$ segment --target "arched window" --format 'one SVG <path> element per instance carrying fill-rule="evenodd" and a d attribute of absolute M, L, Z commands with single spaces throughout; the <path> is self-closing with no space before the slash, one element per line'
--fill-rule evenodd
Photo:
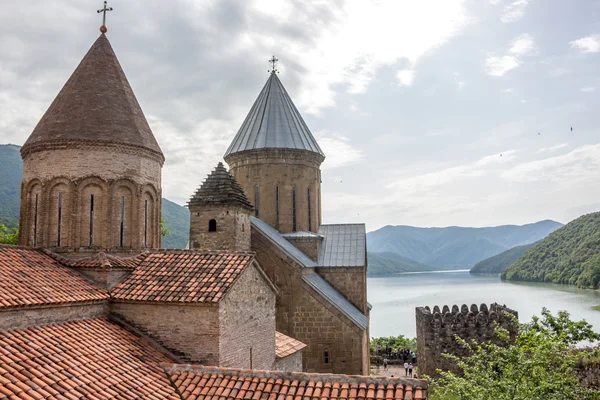
<path fill-rule="evenodd" d="M 292 231 L 296 231 L 297 229 L 296 210 L 296 187 L 293 187 L 292 190 Z"/>
<path fill-rule="evenodd" d="M 275 187 L 275 194 L 276 220 L 276 229 L 279 230 L 279 187 L 277 184 Z"/>
<path fill-rule="evenodd" d="M 255 217 L 259 218 L 259 189 L 258 185 L 255 186 L 254 201 L 255 213 Z"/>
<path fill-rule="evenodd" d="M 310 231 L 312 230 L 311 217 L 311 193 L 310 188 L 311 187 L 307 188 L 307 192 L 308 210 L 308 230 Z"/>
<path fill-rule="evenodd" d="M 209 224 L 208 231 L 211 232 L 216 232 L 217 230 L 217 223 L 215 219 L 211 219 L 210 221 L 209 219 Z"/>

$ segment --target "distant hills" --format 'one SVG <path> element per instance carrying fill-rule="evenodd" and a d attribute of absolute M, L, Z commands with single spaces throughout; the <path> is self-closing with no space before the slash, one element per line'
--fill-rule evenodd
<path fill-rule="evenodd" d="M 543 240 L 536 244 L 500 275 L 503 279 L 512 280 L 548 282 L 576 285 L 585 288 L 600 289 L 600 212 L 585 215 L 569 223 L 551 234 Z"/>
<path fill-rule="evenodd" d="M 537 243 L 526 244 L 528 245 L 517 246 L 499 254 L 478 262 L 470 271 L 470 273 L 493 274 L 500 274 L 505 270 Z"/>
<path fill-rule="evenodd" d="M 439 270 L 439 268 L 426 265 L 393 253 L 380 253 L 368 252 L 368 264 L 367 277 L 376 277 L 389 276 L 405 272 L 424 272 L 428 271 Z"/>
<path fill-rule="evenodd" d="M 440 269 L 465 269 L 473 267 L 477 262 L 498 254 L 516 246 L 529 244 L 540 240 L 563 225 L 557 222 L 549 220 L 545 220 L 536 223 L 519 226 L 509 225 L 481 228 L 450 227 L 442 228 L 422 228 L 407 226 L 387 226 L 367 234 L 368 250 L 373 253 L 391 253 Z"/>
<path fill-rule="evenodd" d="M 20 146 L 9 144 L 0 146 L 0 222 L 10 228 L 18 228 L 20 208 L 20 190 L 22 178 L 22 171 L 23 167 L 20 152 Z M 165 226 L 171 233 L 167 236 L 162 238 L 162 247 L 169 248 L 184 248 L 187 246 L 189 233 L 189 211 L 184 207 L 163 198 L 162 201 L 162 215 L 165 221 Z"/>

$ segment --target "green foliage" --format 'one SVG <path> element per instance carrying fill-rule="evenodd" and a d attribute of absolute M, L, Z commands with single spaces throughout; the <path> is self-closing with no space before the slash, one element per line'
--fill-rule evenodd
<path fill-rule="evenodd" d="M 512 248 L 495 256 L 488 258 L 477 263 L 470 271 L 470 273 L 495 274 L 500 274 L 516 261 L 518 259 L 525 254 L 527 250 L 535 245 L 535 243 L 518 246 Z"/>
<path fill-rule="evenodd" d="M 161 221 L 160 226 L 161 235 L 163 238 L 170 235 L 170 231 L 165 226 L 165 222 L 164 217 L 161 217 Z"/>
<path fill-rule="evenodd" d="M 397 336 L 381 337 L 375 338 L 371 338 L 370 345 L 371 351 L 374 355 L 377 350 L 377 345 L 380 345 L 382 350 L 388 347 L 395 349 L 409 349 L 412 351 L 416 351 L 416 338 L 408 338 L 402 335 Z"/>
<path fill-rule="evenodd" d="M 441 268 L 432 267 L 398 255 L 393 253 L 379 253 L 367 252 L 368 264 L 367 275 L 370 277 L 374 277 L 389 276 L 404 272 L 414 272 L 438 270 Z"/>
<path fill-rule="evenodd" d="M 511 343 L 505 329 L 497 327 L 497 332 L 504 342 L 504 345 L 488 343 L 479 344 L 475 341 L 467 342 L 461 339 L 456 339 L 470 351 L 470 355 L 462 358 L 446 355 L 457 363 L 462 375 L 446 371 L 438 371 L 441 377 L 431 380 L 430 388 L 431 398 L 437 400 L 460 400 L 464 399 L 497 400 L 541 400 L 596 399 L 600 398 L 600 391 L 594 391 L 580 386 L 574 371 L 581 361 L 581 353 L 575 350 L 575 345 L 583 340 L 596 344 L 600 339 L 600 335 L 592 330 L 592 326 L 585 321 L 572 322 L 567 312 L 561 311 L 555 317 L 546 309 L 542 309 L 542 318 L 534 317 L 530 323 L 523 324 L 515 342 Z"/>
<path fill-rule="evenodd" d="M 3 160 L 0 164 L 0 222 L 9 228 L 18 228 L 20 208 L 20 189 L 22 178 L 22 160 L 20 154 L 20 146 L 12 145 L 0 145 L 0 160 Z"/>
<path fill-rule="evenodd" d="M 11 244 L 15 245 L 18 244 L 18 229 L 14 228 L 9 229 L 5 225 L 0 223 L 0 244 Z"/>
<path fill-rule="evenodd" d="M 160 226 L 168 230 L 169 235 L 162 238 L 162 247 L 167 248 L 184 248 L 187 246 L 189 239 L 189 228 L 190 218 L 188 209 L 175 203 L 163 198 L 162 201 L 162 214 L 164 221 L 164 225 Z"/>
<path fill-rule="evenodd" d="M 375 252 L 390 252 L 439 269 L 450 269 L 471 268 L 478 262 L 516 246 L 534 242 L 542 239 L 563 225 L 554 221 L 547 220 L 520 226 L 509 225 L 494 227 L 477 228 L 459 227 L 431 228 L 422 228 L 407 226 L 387 226 L 367 234 L 367 244 L 370 251 Z"/>
<path fill-rule="evenodd" d="M 600 211 L 582 216 L 566 225 L 538 243 L 506 270 L 502 275 L 502 279 L 513 280 L 548 282 L 575 285 L 585 288 L 600 289 Z"/>
<path fill-rule="evenodd" d="M 600 311 L 600 305 L 598 306 L 593 306 L 592 309 L 599 311 Z"/>

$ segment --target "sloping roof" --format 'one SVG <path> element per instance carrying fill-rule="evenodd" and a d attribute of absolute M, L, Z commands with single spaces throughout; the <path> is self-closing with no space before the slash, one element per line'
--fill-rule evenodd
<path fill-rule="evenodd" d="M 163 155 L 111 46 L 106 36 L 102 33 L 84 57 L 37 125 L 23 146 L 21 151 L 26 152 L 33 147 L 40 147 L 53 143 L 62 143 L 70 141 L 80 142 L 85 141 L 118 143 L 147 149 L 164 159 Z"/>
<path fill-rule="evenodd" d="M 193 196 L 189 200 L 188 205 L 201 204 L 233 204 L 240 205 L 251 210 L 255 209 L 246 196 L 242 188 L 229 172 L 225 168 L 223 163 L 219 162 L 217 166 L 205 180 Z"/>
<path fill-rule="evenodd" d="M 306 150 L 325 156 L 276 74 L 272 73 L 266 83 L 227 151 L 225 157 L 238 152 L 266 148 L 280 148 Z"/>
<path fill-rule="evenodd" d="M 368 328 L 369 319 L 353 305 L 340 293 L 326 281 L 326 280 L 316 273 L 303 274 L 303 280 L 346 315 L 349 318 L 358 326 L 363 329 Z"/>
<path fill-rule="evenodd" d="M 279 247 L 287 254 L 294 259 L 301 265 L 305 267 L 316 267 L 317 265 L 313 260 L 291 243 L 284 238 L 282 234 L 265 222 L 255 217 L 251 217 L 251 225 L 264 234 L 267 238 Z"/>
<path fill-rule="evenodd" d="M 0 308 L 69 303 L 87 302 L 108 299 L 108 293 L 89 282 L 77 273 L 62 265 L 57 261 L 39 249 L 2 245 L 0 249 Z"/>
<path fill-rule="evenodd" d="M 368 318 L 363 314 L 341 294 L 325 280 L 316 273 L 304 274 L 302 279 L 351 320 L 361 328 L 365 330 L 368 325 Z M 302 266 L 306 268 L 310 268 L 319 266 L 315 262 L 286 239 L 279 232 L 263 221 L 255 217 L 251 217 L 251 225 L 260 232 L 270 241 L 278 247 Z"/>
<path fill-rule="evenodd" d="M 131 256 L 120 256 L 108 254 L 100 252 L 89 257 L 79 258 L 69 258 L 46 249 L 41 249 L 48 255 L 62 264 L 72 268 L 80 268 L 127 269 L 135 269 L 140 262 L 145 257 L 145 253 L 143 253 Z"/>
<path fill-rule="evenodd" d="M 321 225 L 318 231 L 324 238 L 319 251 L 318 260 L 318 265 L 324 267 L 364 267 L 366 254 L 366 229 L 365 224 L 341 224 Z"/>
<path fill-rule="evenodd" d="M 283 358 L 295 353 L 307 347 L 307 345 L 297 340 L 282 333 L 276 331 L 275 349 L 276 357 Z"/>
<path fill-rule="evenodd" d="M 411 378 L 374 378 L 367 376 L 355 376 L 331 374 L 314 374 L 295 372 L 248 370 L 182 365 L 164 365 L 165 370 L 184 399 L 189 400 L 253 399 L 272 400 L 278 399 L 295 400 L 423 400 L 427 398 L 427 385 L 425 381 Z"/>
<path fill-rule="evenodd" d="M 75 321 L 0 332 L 0 398 L 23 399 L 104 399 L 113 398 L 180 399 L 159 364 L 173 361 L 155 349 L 144 339 L 136 336 L 104 318 Z"/>
<path fill-rule="evenodd" d="M 115 299 L 133 301 L 179 302 L 190 303 L 216 303 L 220 301 L 248 265 L 252 263 L 254 258 L 253 254 L 232 252 L 202 252 L 186 250 L 160 250 L 148 253 L 133 272 L 121 283 L 115 286 L 111 291 L 111 296 Z"/>
<path fill-rule="evenodd" d="M 285 238 L 290 238 L 292 239 L 297 238 L 301 239 L 299 238 L 305 239 L 303 238 L 316 239 L 323 239 L 323 236 L 317 233 L 316 233 L 309 231 L 293 231 L 295 232 L 284 233 L 281 235 Z"/>

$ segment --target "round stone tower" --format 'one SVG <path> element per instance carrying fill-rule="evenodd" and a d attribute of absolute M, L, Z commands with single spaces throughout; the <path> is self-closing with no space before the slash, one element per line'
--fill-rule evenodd
<path fill-rule="evenodd" d="M 230 167 L 230 171 L 241 186 L 255 208 L 255 216 L 268 223 L 274 228 L 283 233 L 305 230 L 316 232 L 321 224 L 321 176 L 320 165 L 326 158 L 279 79 L 276 73 L 272 73 L 231 144 L 224 157 Z"/>
<path fill-rule="evenodd" d="M 251 247 L 251 238 L 250 217 L 253 212 L 253 208 L 240 186 L 224 167 L 220 162 L 215 169 L 206 179 L 187 204 L 190 211 L 190 248 L 204 250 L 250 251 Z"/>
<path fill-rule="evenodd" d="M 47 247 L 57 251 L 93 250 L 98 249 L 131 250 L 160 247 L 161 195 L 161 173 L 164 157 L 107 38 L 103 32 L 92 46 L 44 115 L 22 148 L 23 176 L 21 191 L 20 245 Z"/>

